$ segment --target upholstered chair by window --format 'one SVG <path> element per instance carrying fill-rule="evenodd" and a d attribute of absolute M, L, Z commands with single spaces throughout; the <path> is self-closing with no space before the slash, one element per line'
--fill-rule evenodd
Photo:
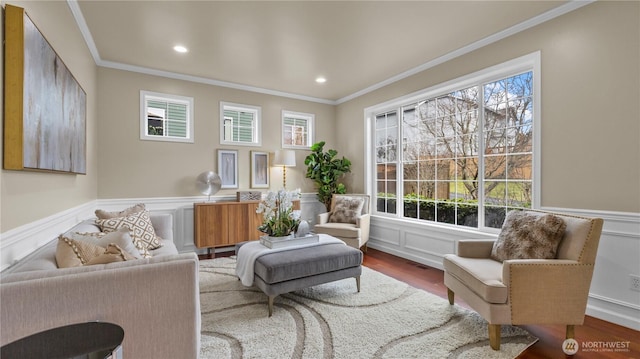
<path fill-rule="evenodd" d="M 343 195 L 335 194 L 332 197 L 331 208 L 329 212 L 319 214 L 313 230 L 317 233 L 324 233 L 343 240 L 349 246 L 366 251 L 366 244 L 369 238 L 370 210 L 370 196 L 362 194 L 347 194 Z"/>
<path fill-rule="evenodd" d="M 444 283 L 448 289 L 449 303 L 454 305 L 454 293 L 489 322 L 488 334 L 491 348 L 499 351 L 501 325 L 558 324 L 566 325 L 566 338 L 574 338 L 574 326 L 583 324 L 596 255 L 603 224 L 602 218 L 588 218 L 555 213 L 532 211 L 511 211 L 507 217 L 497 240 L 462 240 L 457 243 L 457 254 L 449 254 L 444 257 Z"/>

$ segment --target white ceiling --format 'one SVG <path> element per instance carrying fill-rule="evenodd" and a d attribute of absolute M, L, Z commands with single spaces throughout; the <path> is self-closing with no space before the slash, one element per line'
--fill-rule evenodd
<path fill-rule="evenodd" d="M 364 1 L 341 2 L 335 1 L 119 1 L 67 0 L 91 49 L 98 65 L 131 70 L 262 92 L 279 94 L 326 103 L 339 103 L 394 81 L 582 6 L 586 2 L 546 1 L 423 1 L 398 2 Z M 186 46 L 190 51 L 184 55 L 174 52 L 172 47 L 178 44 Z M 327 77 L 327 83 L 318 84 L 314 81 L 317 76 Z"/>

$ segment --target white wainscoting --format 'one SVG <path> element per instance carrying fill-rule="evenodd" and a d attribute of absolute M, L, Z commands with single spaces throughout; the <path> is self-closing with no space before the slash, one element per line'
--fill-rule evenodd
<path fill-rule="evenodd" d="M 599 217 L 604 219 L 604 227 L 600 241 L 587 309 L 588 315 L 640 331 L 640 292 L 630 290 L 630 275 L 640 275 L 640 214 L 602 211 L 591 211 L 560 208 L 542 208 L 545 210 L 589 217 Z M 456 241 L 462 239 L 495 239 L 497 235 L 439 225 L 431 225 L 409 220 L 392 219 L 387 217 L 373 216 L 371 222 L 371 232 L 368 246 L 436 268 L 442 269 L 443 256 L 448 253 L 454 253 Z"/>
<path fill-rule="evenodd" d="M 118 211 L 139 203 L 144 203 L 150 212 L 170 214 L 173 216 L 174 234 L 174 242 L 180 252 L 196 252 L 201 254 L 206 253 L 206 249 L 199 249 L 194 246 L 193 204 L 197 202 L 204 202 L 208 201 L 208 196 L 196 196 L 192 197 L 168 197 L 112 199 L 103 199 L 89 202 L 0 234 L 0 272 L 47 243 L 56 239 L 59 235 L 81 221 L 95 216 L 94 211 L 99 208 L 110 211 Z M 301 217 L 313 225 L 317 214 L 324 211 L 324 205 L 317 201 L 316 193 L 302 193 L 301 198 Z M 211 201 L 235 201 L 235 195 L 230 196 L 212 196 Z"/>
<path fill-rule="evenodd" d="M 439 269 L 443 269 L 442 262 L 444 254 L 454 253 L 456 240 L 463 239 L 493 239 L 495 235 L 483 233 L 446 226 L 423 223 L 413 220 L 407 220 L 378 216 L 372 216 L 368 246 L 385 252 Z"/>
<path fill-rule="evenodd" d="M 13 229 L 0 234 L 0 271 L 5 269 L 47 243 L 56 239 L 58 235 L 85 219 L 91 218 L 94 214 L 96 204 L 94 200 L 82 205 L 74 207 L 42 219 Z"/>
<path fill-rule="evenodd" d="M 195 246 L 194 239 L 194 203 L 208 201 L 207 197 L 203 196 L 199 197 L 146 198 L 98 200 L 98 208 L 102 208 L 106 210 L 119 210 L 138 203 L 144 203 L 149 211 L 156 213 L 169 213 L 173 215 L 174 223 L 174 241 L 177 247 L 180 252 L 195 252 L 201 254 L 207 253 L 207 249 L 200 249 Z M 318 202 L 315 193 L 303 193 L 300 200 L 301 204 L 301 218 L 308 221 L 313 225 L 317 214 L 324 211 L 324 205 Z M 235 201 L 236 197 L 235 196 L 212 196 L 210 201 Z M 218 248 L 217 251 L 223 251 L 228 250 L 227 248 Z"/>
<path fill-rule="evenodd" d="M 640 331 L 640 293 L 629 289 L 629 274 L 640 275 L 640 214 L 555 208 L 543 208 L 547 210 L 585 216 L 605 218 L 604 227 L 600 243 L 587 311 L 589 315 Z M 4 269 L 50 241 L 56 239 L 58 235 L 82 220 L 93 217 L 95 209 L 119 210 L 138 203 L 144 203 L 151 212 L 172 214 L 174 221 L 174 239 L 180 252 L 196 251 L 203 254 L 207 250 L 195 248 L 193 237 L 193 203 L 207 201 L 207 196 L 193 197 L 102 199 L 84 204 L 0 234 L 0 270 Z M 496 235 L 467 230 L 374 216 L 371 222 L 371 237 L 368 246 L 377 249 L 442 270 L 442 259 L 445 254 L 454 252 L 456 240 L 474 238 L 495 238 Z M 301 197 L 302 218 L 313 222 L 317 214 L 324 211 L 324 206 L 317 201 L 315 193 L 305 193 Z M 235 200 L 234 196 L 213 196 L 212 201 Z"/>

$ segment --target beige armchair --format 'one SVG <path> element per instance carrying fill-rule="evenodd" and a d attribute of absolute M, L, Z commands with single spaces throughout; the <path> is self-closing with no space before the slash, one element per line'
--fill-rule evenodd
<path fill-rule="evenodd" d="M 457 255 L 449 254 L 444 256 L 444 282 L 448 290 L 449 303 L 454 305 L 454 292 L 489 322 L 488 332 L 491 347 L 495 350 L 500 350 L 500 325 L 505 324 L 519 325 L 528 324 L 566 324 L 566 339 L 574 338 L 574 326 L 583 324 L 596 255 L 603 224 L 603 220 L 599 218 L 589 218 L 553 213 L 564 220 L 566 228 L 558 246 L 555 259 L 509 259 L 502 262 L 491 258 L 494 241 L 488 240 L 467 240 L 459 241 L 457 247 Z M 527 211 L 529 213 L 547 214 L 547 212 Z"/>
<path fill-rule="evenodd" d="M 363 248 L 363 252 L 366 252 L 366 244 L 369 239 L 370 215 L 370 196 L 362 194 L 347 194 L 343 195 L 333 194 L 330 212 L 322 213 L 318 215 L 316 224 L 314 227 L 314 232 L 327 234 L 342 240 L 348 245 L 357 249 Z M 363 203 L 360 210 L 357 202 Z M 356 201 L 349 201 L 349 199 L 356 199 Z"/>

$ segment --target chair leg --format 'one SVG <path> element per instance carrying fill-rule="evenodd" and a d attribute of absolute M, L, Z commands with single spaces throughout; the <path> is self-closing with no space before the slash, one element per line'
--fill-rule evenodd
<path fill-rule="evenodd" d="M 359 294 L 361 287 L 361 285 L 360 276 L 356 276 L 358 277 L 355 277 L 357 286 L 357 291 Z"/>
<path fill-rule="evenodd" d="M 364 245 L 360 247 L 360 249 L 365 255 L 367 252 L 367 243 L 364 244 Z"/>
<path fill-rule="evenodd" d="M 493 350 L 500 350 L 500 333 L 501 325 L 491 324 L 489 324 L 489 335 L 490 345 Z"/>
<path fill-rule="evenodd" d="M 447 292 L 448 298 L 450 305 L 453 305 L 454 303 L 454 299 L 455 295 L 454 293 L 451 289 L 447 288 Z"/>
<path fill-rule="evenodd" d="M 271 317 L 273 313 L 273 308 L 275 296 L 268 296 L 268 305 L 269 317 Z"/>
<path fill-rule="evenodd" d="M 567 325 L 566 328 L 566 338 L 564 339 L 571 339 L 575 338 L 575 326 L 573 325 Z"/>

